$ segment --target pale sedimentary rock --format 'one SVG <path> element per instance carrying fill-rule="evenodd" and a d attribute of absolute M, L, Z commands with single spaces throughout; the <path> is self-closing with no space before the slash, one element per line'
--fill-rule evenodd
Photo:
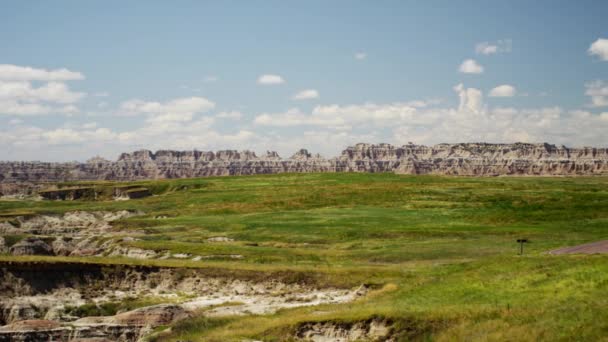
<path fill-rule="evenodd" d="M 281 159 L 276 152 L 268 152 L 263 156 L 257 156 L 254 152 L 229 150 L 215 152 L 162 150 L 155 153 L 145 150 L 121 154 L 116 162 L 95 158 L 85 163 L 0 162 L 0 184 L 10 184 L 25 182 L 52 182 L 78 180 L 129 180 L 260 174 L 320 172 L 393 172 L 403 174 L 429 174 L 483 176 L 514 175 L 587 175 L 608 174 L 608 148 L 572 148 L 547 144 L 536 144 L 520 143 L 510 144 L 460 143 L 429 146 L 410 144 L 399 147 L 388 144 L 359 144 L 346 148 L 340 156 L 327 159 L 302 149 L 289 158 Z M 4 185 L 7 193 L 15 187 Z"/>
<path fill-rule="evenodd" d="M 211 275 L 204 269 L 180 269 L 143 266 L 29 262 L 21 263 L 2 262 L 0 268 L 0 341 L 68 341 L 79 340 L 135 342 L 143 340 L 152 329 L 200 314 L 210 317 L 219 317 L 255 314 L 272 314 L 278 310 L 307 306 L 350 302 L 366 295 L 368 289 L 365 285 L 355 289 L 318 288 L 303 281 L 294 282 L 295 278 L 287 272 L 268 273 L 257 277 L 251 272 L 240 274 L 231 273 Z M 97 316 L 92 312 L 72 310 L 85 305 L 111 303 L 118 303 L 127 298 L 143 298 L 148 297 L 164 302 L 123 312 L 117 311 L 107 316 Z"/>
<path fill-rule="evenodd" d="M 40 239 L 33 237 L 28 237 L 15 244 L 10 248 L 10 253 L 13 255 L 53 255 L 53 249 L 46 243 Z"/>

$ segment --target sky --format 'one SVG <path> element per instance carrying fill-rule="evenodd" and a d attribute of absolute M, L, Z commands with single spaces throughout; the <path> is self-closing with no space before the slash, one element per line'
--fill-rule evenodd
<path fill-rule="evenodd" d="M 95 155 L 114 160 L 120 153 L 142 149 L 215 150 L 225 149 L 252 150 L 261 155 L 271 149 L 286 158 L 302 147 L 330 158 L 357 142 L 430 145 L 440 143 L 475 142 L 509 143 L 520 142 L 563 144 L 569 146 L 608 147 L 608 1 L 301 1 L 14 1 L 0 3 L 0 160 L 84 161 Z"/>

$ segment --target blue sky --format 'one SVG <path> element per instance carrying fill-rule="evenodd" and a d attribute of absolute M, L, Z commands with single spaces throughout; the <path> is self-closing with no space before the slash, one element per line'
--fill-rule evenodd
<path fill-rule="evenodd" d="M 285 158 L 301 146 L 331 157 L 348 145 L 360 142 L 421 143 L 477 141 L 500 142 L 551 142 L 556 144 L 607 146 L 608 124 L 608 2 L 604 1 L 419 1 L 213 1 L 96 1 L 8 1 L 0 5 L 0 143 L 0 160 L 30 159 L 49 160 L 83 160 L 97 154 L 114 160 L 119 152 L 137 149 L 226 149 L 277 150 Z"/>

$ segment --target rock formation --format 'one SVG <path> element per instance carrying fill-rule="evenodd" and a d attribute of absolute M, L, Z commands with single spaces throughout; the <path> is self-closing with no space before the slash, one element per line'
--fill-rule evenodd
<path fill-rule="evenodd" d="M 10 249 L 10 253 L 13 255 L 53 255 L 53 249 L 46 243 L 40 239 L 33 237 L 28 237 L 13 245 Z"/>
<path fill-rule="evenodd" d="M 535 144 L 521 143 L 509 144 L 461 143 L 430 146 L 410 144 L 399 147 L 388 144 L 359 144 L 346 148 L 340 156 L 327 159 L 303 149 L 286 159 L 281 159 L 275 151 L 260 157 L 250 151 L 225 150 L 216 152 L 159 150 L 155 153 L 145 150 L 121 154 L 116 162 L 95 158 L 83 163 L 9 162 L 0 162 L 0 189 L 7 195 L 16 188 L 7 184 L 28 182 L 33 183 L 84 180 L 112 180 L 127 181 L 131 180 L 260 174 L 318 172 L 393 172 L 403 174 L 427 174 L 481 176 L 516 175 L 595 175 L 608 173 L 608 148 L 572 148 L 547 144 Z"/>
<path fill-rule="evenodd" d="M 342 342 L 361 341 L 391 341 L 394 339 L 389 336 L 391 333 L 391 323 L 387 321 L 379 319 L 372 319 L 372 320 L 353 322 L 313 322 L 301 324 L 297 327 L 296 332 L 294 337 L 296 341 L 338 341 Z"/>
<path fill-rule="evenodd" d="M 270 314 L 282 309 L 325 304 L 333 304 L 350 302 L 366 295 L 368 288 L 363 285 L 357 289 L 317 288 L 311 278 L 309 284 L 288 271 L 255 275 L 251 272 L 241 272 L 179 268 L 163 268 L 151 266 L 108 265 L 94 264 L 27 262 L 0 262 L 0 341 L 121 341 L 126 342 L 143 341 L 152 329 L 203 313 L 207 317 L 220 317 L 255 314 Z M 161 303 L 121 311 L 119 306 L 126 298 L 153 298 Z M 94 302 L 96 308 L 107 304 L 110 311 L 78 310 L 84 307 L 90 308 Z"/>

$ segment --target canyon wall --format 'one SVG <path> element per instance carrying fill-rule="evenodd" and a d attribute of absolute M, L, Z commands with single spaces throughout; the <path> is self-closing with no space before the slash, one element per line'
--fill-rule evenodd
<path fill-rule="evenodd" d="M 288 158 L 282 158 L 275 152 L 268 152 L 263 156 L 257 156 L 254 152 L 229 150 L 214 152 L 160 150 L 155 153 L 145 150 L 121 154 L 116 162 L 94 157 L 85 163 L 11 162 L 0 162 L 0 183 L 6 184 L 0 190 L 10 188 L 7 184 L 29 182 L 33 183 L 84 180 L 113 180 L 126 181 L 130 180 L 199 177 L 212 176 L 318 172 L 393 172 L 401 174 L 429 174 L 475 176 L 522 175 L 593 175 L 608 174 L 608 148 L 571 148 L 549 144 L 530 144 L 526 143 L 504 144 L 475 143 L 441 144 L 430 146 L 410 144 L 399 147 L 388 144 L 365 144 L 361 143 L 347 148 L 337 157 L 327 159 L 303 149 Z"/>

